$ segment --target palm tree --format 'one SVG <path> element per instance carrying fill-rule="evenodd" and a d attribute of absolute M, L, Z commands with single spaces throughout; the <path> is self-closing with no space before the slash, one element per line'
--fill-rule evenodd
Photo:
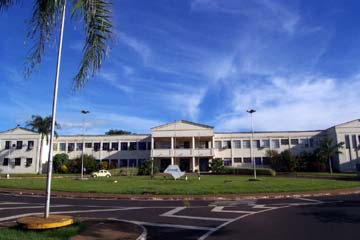
<path fill-rule="evenodd" d="M 76 20 L 80 20 L 83 25 L 84 34 L 85 36 L 83 48 L 83 53 L 78 71 L 74 78 L 74 88 L 78 89 L 84 86 L 90 76 L 93 76 L 100 68 L 107 54 L 112 34 L 112 25 L 110 15 L 110 0 L 33 0 L 33 9 L 31 18 L 29 20 L 29 30 L 27 36 L 34 44 L 31 48 L 27 59 L 27 63 L 25 67 L 25 75 L 29 76 L 32 72 L 41 62 L 46 46 L 52 41 L 55 29 L 61 21 L 62 14 L 65 4 L 71 4 L 71 17 Z M 0 11 L 5 10 L 11 6 L 20 3 L 20 0 L 0 0 Z"/>
<path fill-rule="evenodd" d="M 49 136 L 51 132 L 52 119 L 50 116 L 42 118 L 41 116 L 37 115 L 32 115 L 31 120 L 27 121 L 26 125 L 33 131 L 37 132 L 37 133 L 41 134 L 40 148 L 40 152 L 38 157 L 39 169 L 38 173 L 40 174 L 42 171 L 42 164 L 41 159 L 43 148 L 43 143 L 45 138 L 47 144 L 49 144 Z M 59 124 L 55 123 L 57 128 L 59 128 Z M 57 137 L 57 133 L 58 132 L 54 131 L 56 137 Z"/>
<path fill-rule="evenodd" d="M 344 144 L 344 142 L 341 142 L 337 144 L 333 143 L 333 139 L 329 138 L 325 138 L 321 140 L 320 144 L 319 153 L 318 153 L 320 157 L 321 158 L 328 161 L 330 174 L 331 174 L 333 173 L 331 157 L 332 159 L 332 157 L 343 153 L 338 149 L 342 149 Z"/>

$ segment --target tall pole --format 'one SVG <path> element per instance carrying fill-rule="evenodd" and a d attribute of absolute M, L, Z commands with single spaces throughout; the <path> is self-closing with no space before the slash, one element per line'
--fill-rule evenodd
<path fill-rule="evenodd" d="M 253 142 L 254 136 L 253 119 L 253 113 L 257 111 L 253 109 L 251 109 L 246 111 L 249 113 L 250 113 L 251 119 L 251 140 L 250 142 L 251 160 L 253 164 L 253 169 L 254 179 L 256 179 L 256 164 L 253 154 Z"/>
<path fill-rule="evenodd" d="M 81 179 L 83 179 L 84 171 L 84 143 L 85 127 L 85 120 L 86 114 L 90 113 L 90 111 L 84 110 L 82 110 L 81 113 L 84 114 L 83 117 L 83 129 L 82 146 L 82 150 L 81 167 Z"/>
<path fill-rule="evenodd" d="M 56 117 L 57 98 L 58 92 L 58 87 L 59 77 L 61 58 L 62 47 L 63 37 L 64 25 L 65 17 L 66 5 L 66 1 L 64 1 L 64 3 L 62 11 L 62 19 L 60 29 L 60 31 L 58 49 L 57 63 L 54 87 L 53 95 L 52 114 L 52 123 L 51 127 L 50 144 L 49 148 L 47 176 L 46 189 L 46 199 L 45 214 L 45 218 L 49 218 L 50 207 L 51 187 L 52 169 L 53 159 L 52 161 L 53 149 L 53 145 Z"/>

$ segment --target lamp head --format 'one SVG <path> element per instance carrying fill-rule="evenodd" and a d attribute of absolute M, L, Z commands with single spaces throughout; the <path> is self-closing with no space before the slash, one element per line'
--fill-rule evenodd
<path fill-rule="evenodd" d="M 246 111 L 251 114 L 257 111 L 253 109 L 250 109 Z"/>
<path fill-rule="evenodd" d="M 81 110 L 81 113 L 86 114 L 90 113 L 90 111 L 86 110 Z"/>

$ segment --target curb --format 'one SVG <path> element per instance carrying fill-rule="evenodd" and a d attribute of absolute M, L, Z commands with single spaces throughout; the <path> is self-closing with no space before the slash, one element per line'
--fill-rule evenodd
<path fill-rule="evenodd" d="M 68 198 L 91 199 L 135 200 L 206 200 L 210 201 L 217 200 L 230 200 L 253 199 L 269 199 L 288 198 L 309 197 L 332 196 L 360 194 L 360 186 L 355 188 L 345 189 L 323 190 L 316 191 L 272 193 L 244 194 L 229 194 L 207 195 L 151 195 L 143 194 L 145 195 L 133 194 L 112 194 L 92 193 L 70 192 L 64 192 L 56 191 L 52 192 L 51 196 L 59 198 Z M 0 188 L 0 193 L 6 194 L 10 194 L 28 196 L 45 196 L 45 190 L 12 189 Z"/>

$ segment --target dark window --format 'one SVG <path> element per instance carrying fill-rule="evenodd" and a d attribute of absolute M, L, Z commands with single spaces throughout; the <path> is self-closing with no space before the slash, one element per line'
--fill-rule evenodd
<path fill-rule="evenodd" d="M 130 141 L 129 150 L 137 150 L 137 143 L 135 142 L 131 142 Z"/>
<path fill-rule="evenodd" d="M 66 143 L 60 143 L 60 151 L 66 151 Z"/>
<path fill-rule="evenodd" d="M 138 167 L 141 167 L 145 161 L 145 159 L 138 159 Z"/>
<path fill-rule="evenodd" d="M 118 151 L 119 147 L 119 143 L 117 142 L 112 142 L 111 145 L 111 149 L 114 151 Z"/>
<path fill-rule="evenodd" d="M 147 149 L 150 150 L 151 148 L 151 142 L 147 142 Z"/>
<path fill-rule="evenodd" d="M 281 145 L 289 145 L 289 139 L 281 139 Z"/>
<path fill-rule="evenodd" d="M 352 135 L 352 144 L 354 149 L 357 149 L 357 142 L 356 135 Z"/>
<path fill-rule="evenodd" d="M 4 158 L 3 162 L 3 166 L 8 166 L 9 162 L 9 159 L 8 158 Z"/>
<path fill-rule="evenodd" d="M 299 139 L 291 139 L 291 145 L 298 145 L 299 143 Z"/>
<path fill-rule="evenodd" d="M 27 167 L 32 165 L 32 158 L 27 158 L 26 161 L 26 165 Z"/>
<path fill-rule="evenodd" d="M 231 141 L 223 141 L 223 148 L 228 148 L 226 149 L 231 148 Z"/>
<path fill-rule="evenodd" d="M 120 159 L 120 168 L 123 167 L 127 167 L 127 159 Z"/>
<path fill-rule="evenodd" d="M 262 164 L 261 159 L 260 157 L 255 157 L 255 161 L 256 165 L 261 165 Z"/>
<path fill-rule="evenodd" d="M 262 147 L 265 148 L 269 148 L 270 146 L 270 141 L 267 139 L 263 140 L 262 141 Z"/>
<path fill-rule="evenodd" d="M 75 145 L 74 143 L 68 143 L 68 150 L 69 152 L 74 151 Z"/>
<path fill-rule="evenodd" d="M 16 149 L 22 149 L 22 143 L 24 142 L 20 141 L 17 141 L 16 145 Z"/>
<path fill-rule="evenodd" d="M 76 150 L 82 150 L 83 146 L 83 143 L 76 143 Z"/>
<path fill-rule="evenodd" d="M 138 145 L 139 149 L 140 150 L 146 150 L 146 142 L 139 142 L 139 147 Z"/>
<path fill-rule="evenodd" d="M 345 145 L 348 150 L 350 147 L 350 140 L 349 135 L 345 135 Z"/>
<path fill-rule="evenodd" d="M 34 141 L 28 141 L 28 150 L 32 150 L 34 146 Z"/>
<path fill-rule="evenodd" d="M 263 157 L 263 164 L 266 165 L 270 165 L 270 158 L 268 157 Z"/>
<path fill-rule="evenodd" d="M 234 163 L 241 163 L 242 162 L 242 158 L 234 158 Z"/>
<path fill-rule="evenodd" d="M 243 159 L 244 163 L 251 163 L 251 158 L 246 157 L 244 158 Z"/>
<path fill-rule="evenodd" d="M 129 167 L 136 167 L 137 166 L 137 162 L 136 159 L 130 159 L 129 162 Z"/>
<path fill-rule="evenodd" d="M 15 166 L 20 166 L 21 164 L 21 158 L 15 158 Z"/>
<path fill-rule="evenodd" d="M 92 148 L 92 143 L 91 142 L 87 142 L 86 144 L 85 142 L 85 148 Z"/>
<path fill-rule="evenodd" d="M 224 166 L 231 166 L 231 159 L 225 159 L 223 160 Z"/>
<path fill-rule="evenodd" d="M 110 143 L 108 142 L 104 142 L 102 145 L 102 149 L 105 150 L 109 150 L 110 148 Z"/>
<path fill-rule="evenodd" d="M 6 141 L 5 144 L 5 149 L 10 149 L 11 141 Z"/>
<path fill-rule="evenodd" d="M 94 149 L 95 151 L 99 151 L 100 149 L 100 144 L 101 146 L 100 142 L 96 142 L 95 144 L 94 142 Z"/>
<path fill-rule="evenodd" d="M 128 150 L 128 143 L 126 142 L 121 142 L 121 150 L 124 151 L 124 150 Z"/>
<path fill-rule="evenodd" d="M 309 142 L 310 147 L 314 147 L 314 140 L 315 139 L 311 138 L 310 137 Z"/>

